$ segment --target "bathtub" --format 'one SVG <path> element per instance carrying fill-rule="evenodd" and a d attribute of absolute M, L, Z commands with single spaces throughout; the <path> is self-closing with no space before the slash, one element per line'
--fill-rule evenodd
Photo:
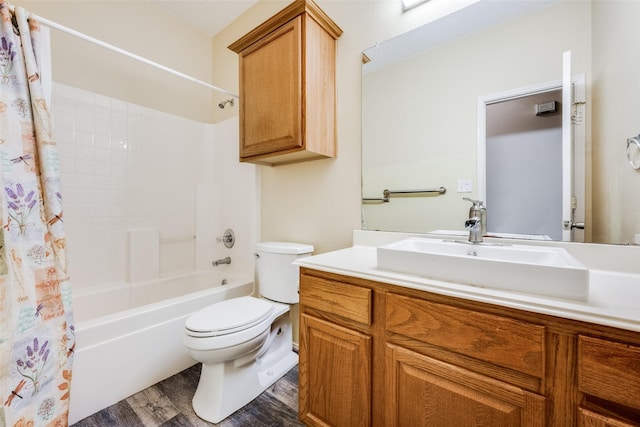
<path fill-rule="evenodd" d="M 108 286 L 89 291 L 73 292 L 76 343 L 70 402 L 69 423 L 74 423 L 191 366 L 195 363 L 187 354 L 182 342 L 184 322 L 189 315 L 199 309 L 216 302 L 235 297 L 252 294 L 254 287 L 253 280 L 241 280 L 211 272 L 195 272 L 146 282 Z"/>

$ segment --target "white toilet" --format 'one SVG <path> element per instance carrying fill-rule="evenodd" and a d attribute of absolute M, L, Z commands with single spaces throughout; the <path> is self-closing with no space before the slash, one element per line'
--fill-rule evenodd
<path fill-rule="evenodd" d="M 195 413 L 205 420 L 216 424 L 251 401 L 298 363 L 298 355 L 292 350 L 292 338 L 291 321 L 288 304 L 298 303 L 299 268 L 291 263 L 296 259 L 311 255 L 314 248 L 310 245 L 281 242 L 266 242 L 257 244 L 257 276 L 261 298 L 249 296 L 234 298 L 211 305 L 193 314 L 186 320 L 184 340 L 188 354 L 195 360 L 202 363 L 201 377 L 192 402 Z"/>

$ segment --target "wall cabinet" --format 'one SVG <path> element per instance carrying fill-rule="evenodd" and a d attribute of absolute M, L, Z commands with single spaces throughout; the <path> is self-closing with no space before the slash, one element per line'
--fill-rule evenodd
<path fill-rule="evenodd" d="M 640 426 L 640 333 L 480 303 L 362 279 L 301 268 L 300 293 L 300 418 L 308 426 L 556 426 L 605 427 Z"/>
<path fill-rule="evenodd" d="M 240 161 L 262 164 L 275 165 L 336 156 L 336 41 L 343 31 L 311 0 L 296 0 L 288 7 L 228 47 L 239 55 L 240 123 Z"/>

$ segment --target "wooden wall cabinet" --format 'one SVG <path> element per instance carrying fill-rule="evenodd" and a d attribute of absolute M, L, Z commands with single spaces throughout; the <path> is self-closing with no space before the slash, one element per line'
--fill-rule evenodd
<path fill-rule="evenodd" d="M 316 4 L 309 0 L 295 0 L 292 4 L 229 46 L 239 57 L 240 119 L 240 161 L 271 165 L 292 163 L 320 158 L 336 157 L 336 41 L 343 32 Z"/>
<path fill-rule="evenodd" d="M 308 426 L 484 426 L 623 427 L 640 426 L 640 333 L 439 295 L 362 279 L 301 268 L 300 293 L 300 419 Z"/>

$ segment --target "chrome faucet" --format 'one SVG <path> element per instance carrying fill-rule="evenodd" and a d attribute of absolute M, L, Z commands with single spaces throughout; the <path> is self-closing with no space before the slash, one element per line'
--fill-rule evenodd
<path fill-rule="evenodd" d="M 212 262 L 213 267 L 214 266 L 218 266 L 224 264 L 231 264 L 231 258 L 229 257 L 224 257 L 226 258 L 216 260 Z"/>
<path fill-rule="evenodd" d="M 465 220 L 465 227 L 469 232 L 469 242 L 476 244 L 483 242 L 483 237 L 481 231 L 481 217 L 473 217 Z"/>
<path fill-rule="evenodd" d="M 469 242 L 476 244 L 483 242 L 483 237 L 486 233 L 486 209 L 483 201 L 475 200 L 468 198 L 464 198 L 462 199 L 473 203 L 469 211 L 469 217 L 465 223 L 465 227 L 469 232 Z"/>

